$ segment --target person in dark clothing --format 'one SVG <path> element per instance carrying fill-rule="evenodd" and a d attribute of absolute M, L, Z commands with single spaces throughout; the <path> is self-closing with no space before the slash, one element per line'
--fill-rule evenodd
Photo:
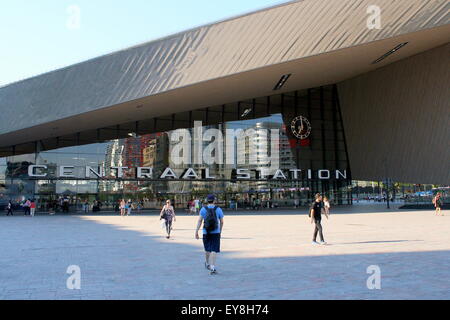
<path fill-rule="evenodd" d="M 436 211 L 436 215 L 438 215 L 438 216 L 442 214 L 442 217 L 444 214 L 442 212 L 442 209 L 443 204 L 442 197 L 441 193 L 438 193 L 432 201 L 435 207 Z"/>
<path fill-rule="evenodd" d="M 25 215 L 30 215 L 31 199 L 28 199 L 23 206 L 24 210 L 24 215 L 27 216 Z"/>
<path fill-rule="evenodd" d="M 319 244 L 316 240 L 317 240 L 317 236 L 319 233 L 321 241 L 320 244 L 324 245 L 328 244 L 325 241 L 323 234 L 323 230 L 321 222 L 322 218 L 323 204 L 322 197 L 320 194 L 316 194 L 315 199 L 315 200 L 311 205 L 310 210 L 311 224 L 315 224 L 315 228 L 313 238 L 313 242 L 311 242 L 315 245 Z M 328 220 L 328 214 L 325 210 L 324 213 Z"/>
<path fill-rule="evenodd" d="M 166 239 L 170 239 L 171 235 L 172 227 L 174 220 L 176 223 L 176 219 L 175 210 L 172 204 L 171 200 L 167 200 L 165 205 L 162 209 L 160 215 L 160 220 L 165 220 L 166 229 L 167 235 Z"/>
<path fill-rule="evenodd" d="M 11 201 L 9 201 L 7 205 L 7 216 L 9 216 L 9 215 L 13 216 L 13 205 Z"/>

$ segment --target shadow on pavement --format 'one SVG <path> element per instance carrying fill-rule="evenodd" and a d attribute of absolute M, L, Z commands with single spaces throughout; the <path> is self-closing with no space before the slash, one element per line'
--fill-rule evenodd
<path fill-rule="evenodd" d="M 204 268 L 202 241 L 193 241 L 189 244 L 177 243 L 177 239 L 187 241 L 182 234 L 174 234 L 175 240 L 169 241 L 156 234 L 126 229 L 127 227 L 101 223 L 75 217 L 41 217 L 31 222 L 23 222 L 19 228 L 10 225 L 20 219 L 2 219 L 1 237 L 3 249 L 0 258 L 0 299 L 120 299 L 157 299 L 231 300 L 280 299 L 292 300 L 304 299 L 450 299 L 450 283 L 447 267 L 450 263 L 450 251 L 356 254 L 279 257 L 260 258 L 256 257 L 236 258 L 236 252 L 227 252 L 227 237 L 223 242 L 224 253 L 218 259 L 219 276 L 210 276 Z M 82 273 L 82 288 L 79 292 L 66 289 L 68 265 L 79 265 Z M 381 268 L 382 290 L 369 290 L 366 285 L 368 277 L 367 268 L 374 264 Z M 300 245 L 297 250 L 300 254 L 304 246 Z M 407 241 L 397 240 L 384 243 Z M 317 252 L 323 249 L 319 246 Z"/>
<path fill-rule="evenodd" d="M 335 243 L 333 244 L 339 245 L 358 244 L 371 244 L 390 243 L 395 243 L 414 242 L 422 242 L 425 240 L 394 240 L 390 241 L 369 241 L 357 242 L 339 243 Z"/>

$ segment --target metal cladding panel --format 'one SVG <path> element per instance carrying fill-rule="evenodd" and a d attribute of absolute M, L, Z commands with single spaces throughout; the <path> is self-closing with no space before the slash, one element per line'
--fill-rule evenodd
<path fill-rule="evenodd" d="M 383 28 L 371 31 L 367 27 L 367 8 L 373 4 L 373 0 L 306 0 L 294 2 L 192 30 L 104 56 L 0 88 L 0 108 L 2 115 L 0 122 L 0 135 L 58 120 L 199 83 L 281 63 L 425 29 L 448 24 L 448 0 L 378 0 L 377 5 L 381 7 Z"/>
<path fill-rule="evenodd" d="M 339 89 L 345 130 L 347 137 L 349 156 L 353 178 L 363 180 L 383 180 L 389 178 L 402 182 L 411 183 L 450 184 L 450 44 L 440 47 L 339 84 Z"/>

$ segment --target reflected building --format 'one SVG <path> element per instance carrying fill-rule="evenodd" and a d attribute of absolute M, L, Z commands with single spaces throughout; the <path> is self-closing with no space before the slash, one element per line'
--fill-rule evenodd
<path fill-rule="evenodd" d="M 107 145 L 106 150 L 105 160 L 103 166 L 105 172 L 107 176 L 112 176 L 113 169 L 111 168 L 118 167 L 123 167 L 123 158 L 124 146 L 122 140 L 117 139 L 112 141 Z M 123 190 L 124 184 L 120 181 L 114 182 L 101 182 L 101 189 L 105 192 L 112 192 L 114 193 Z"/>
<path fill-rule="evenodd" d="M 42 200 L 64 196 L 69 196 L 80 201 L 98 199 L 106 203 L 114 204 L 123 198 L 136 200 L 149 199 L 157 202 L 169 198 L 174 200 L 178 207 L 185 207 L 187 202 L 195 198 L 201 199 L 211 192 L 217 194 L 220 200 L 227 203 L 232 199 L 244 201 L 252 199 L 279 201 L 281 206 L 292 205 L 294 199 L 302 199 L 303 204 L 310 201 L 314 192 L 326 192 L 338 203 L 349 202 L 350 173 L 346 180 L 321 180 L 316 177 L 293 179 L 289 178 L 286 172 L 294 168 L 318 170 L 325 168 L 331 170 L 337 169 L 350 171 L 345 153 L 344 140 L 334 139 L 335 143 L 323 143 L 322 121 L 330 121 L 328 111 L 333 111 L 335 96 L 331 87 L 308 90 L 309 94 L 289 93 L 271 96 L 270 109 L 265 98 L 256 99 L 226 106 L 225 110 L 235 108 L 242 104 L 253 105 L 252 111 L 243 117 L 235 118 L 235 113 L 224 113 L 222 108 L 216 108 L 215 120 L 200 128 L 203 133 L 215 128 L 223 136 L 222 147 L 224 161 L 232 158 L 232 163 L 217 161 L 211 164 L 196 163 L 194 155 L 198 145 L 204 153 L 213 141 L 202 136 L 197 137 L 194 133 L 195 128 L 184 125 L 182 121 L 175 123 L 178 128 L 187 130 L 192 138 L 189 143 L 191 154 L 189 164 L 181 161 L 185 154 L 176 154 L 175 150 L 181 142 L 170 140 L 174 130 L 135 134 L 94 144 L 86 144 L 7 158 L 6 180 L 11 179 L 22 182 L 10 184 L 9 191 L 15 194 L 27 193 Z M 304 144 L 291 136 L 290 123 L 297 113 L 307 115 L 312 123 L 311 139 L 315 144 Z M 29 179 L 28 167 L 33 164 L 46 165 L 49 179 Z M 58 178 L 58 167 L 73 166 L 76 178 L 70 179 Z M 136 167 L 147 167 L 153 169 L 153 179 L 136 179 Z M 84 177 L 86 166 L 105 171 L 105 178 Z M 328 136 L 342 136 L 343 129 L 341 117 L 334 115 L 338 119 Z M 245 169 L 252 173 L 250 179 L 238 180 L 234 175 L 237 169 Z M 171 168 L 177 175 L 177 179 L 159 179 L 166 168 Z M 188 168 L 193 168 L 198 176 L 193 179 L 181 179 Z M 199 110 L 197 116 L 199 121 L 204 120 L 207 113 L 210 118 L 214 107 L 207 110 Z M 229 130 L 253 133 L 247 137 L 227 136 Z M 276 170 L 284 170 L 286 179 L 270 179 Z M 339 158 L 329 157 L 329 162 L 325 164 L 320 156 L 341 154 Z M 117 177 L 117 167 L 126 167 L 122 178 Z M 205 169 L 209 170 L 210 179 L 204 179 Z M 213 150 L 212 158 L 218 160 L 217 150 Z M 160 130 L 165 128 L 162 121 L 158 121 Z M 180 113 L 180 117 L 190 115 Z M 320 103 L 323 108 L 316 108 Z"/>

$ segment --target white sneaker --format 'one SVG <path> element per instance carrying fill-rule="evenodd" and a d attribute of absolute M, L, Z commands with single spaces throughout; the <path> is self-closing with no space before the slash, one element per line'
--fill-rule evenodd
<path fill-rule="evenodd" d="M 323 241 L 322 242 L 321 240 L 320 245 L 327 245 L 327 242 Z"/>
<path fill-rule="evenodd" d="M 312 245 L 319 245 L 319 243 L 315 241 L 314 242 L 313 240 Z"/>

